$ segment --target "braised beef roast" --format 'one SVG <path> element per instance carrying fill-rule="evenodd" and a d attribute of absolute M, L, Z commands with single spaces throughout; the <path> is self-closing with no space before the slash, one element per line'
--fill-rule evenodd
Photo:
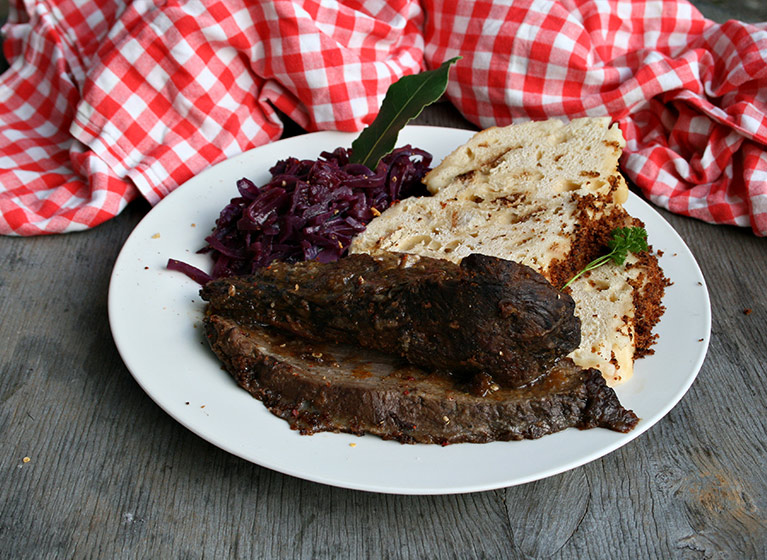
<path fill-rule="evenodd" d="M 264 403 L 270 411 L 304 434 L 327 431 L 374 435 L 407 443 L 431 443 L 442 444 L 533 439 L 571 427 L 583 429 L 599 427 L 628 432 L 639 421 L 633 413 L 622 406 L 597 369 L 582 370 L 569 359 L 559 360 L 546 375 L 524 388 L 511 389 L 501 388 L 483 397 L 470 392 L 450 375 L 422 370 L 390 355 L 353 346 L 313 342 L 288 335 L 269 327 L 246 327 L 229 318 L 209 314 L 205 319 L 205 330 L 211 347 L 238 384 Z"/>
<path fill-rule="evenodd" d="M 543 375 L 556 360 L 578 347 L 580 340 L 580 322 L 574 314 L 574 303 L 570 296 L 557 290 L 542 276 L 530 268 L 511 261 L 477 254 L 468 256 L 459 265 L 443 260 L 388 253 L 380 255 L 355 254 L 332 263 L 304 262 L 295 264 L 275 263 L 251 275 L 217 280 L 205 285 L 200 295 L 209 302 L 210 311 L 236 320 L 247 326 L 271 325 L 310 340 L 351 344 L 403 357 L 408 363 L 430 370 L 440 370 L 468 378 L 480 374 L 505 387 L 520 387 Z"/>
<path fill-rule="evenodd" d="M 405 443 L 454 443 L 537 438 L 569 427 L 585 428 L 602 427 L 625 433 L 639 421 L 634 413 L 624 409 L 597 369 L 582 370 L 564 356 L 579 345 L 579 325 L 571 298 L 555 290 L 545 279 L 525 266 L 491 257 L 471 255 L 457 265 L 441 260 L 390 254 L 382 256 L 354 255 L 333 263 L 274 264 L 254 275 L 217 280 L 202 287 L 201 296 L 209 302 L 204 320 L 208 343 L 238 384 L 304 434 L 325 431 L 373 434 Z"/>

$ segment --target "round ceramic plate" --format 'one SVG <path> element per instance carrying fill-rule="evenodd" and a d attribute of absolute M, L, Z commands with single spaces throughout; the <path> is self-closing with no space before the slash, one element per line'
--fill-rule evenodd
<path fill-rule="evenodd" d="M 632 194 L 624 207 L 645 222 L 650 244 L 662 253 L 661 266 L 672 281 L 664 300 L 667 310 L 656 330 L 659 336 L 654 355 L 637 361 L 633 378 L 615 390 L 623 404 L 642 418 L 636 428 L 627 435 L 602 429 L 582 430 L 570 429 L 532 441 L 449 445 L 406 445 L 373 437 L 329 433 L 301 436 L 235 384 L 206 345 L 201 327 L 204 305 L 198 294 L 199 286 L 181 274 L 165 269 L 168 258 L 175 258 L 209 271 L 211 264 L 207 256 L 197 254 L 222 208 L 237 194 L 235 182 L 245 176 L 262 185 L 268 178 L 268 168 L 284 157 L 316 158 L 321 151 L 349 145 L 356 135 L 322 131 L 279 141 L 247 152 L 216 165 L 179 187 L 149 212 L 126 241 L 113 269 L 108 302 L 110 324 L 115 342 L 128 369 L 147 394 L 173 418 L 204 439 L 233 454 L 264 467 L 312 481 L 351 489 L 400 494 L 437 494 L 479 491 L 521 484 L 557 474 L 599 458 L 641 435 L 669 412 L 690 387 L 704 360 L 710 336 L 710 305 L 704 279 L 691 252 L 670 225 L 646 203 Z M 411 126 L 400 132 L 399 144 L 411 144 L 432 152 L 436 163 L 471 136 L 467 130 Z"/>

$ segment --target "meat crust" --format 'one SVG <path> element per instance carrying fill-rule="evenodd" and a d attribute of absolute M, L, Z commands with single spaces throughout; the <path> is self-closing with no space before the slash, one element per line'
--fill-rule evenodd
<path fill-rule="evenodd" d="M 275 263 L 253 275 L 216 280 L 203 287 L 201 295 L 209 304 L 209 312 L 236 320 L 241 325 L 252 327 L 270 325 L 310 340 L 357 345 L 401 357 L 409 363 L 430 371 L 442 371 L 466 378 L 479 375 L 490 376 L 498 384 L 507 387 L 521 387 L 544 375 L 556 361 L 578 347 L 580 340 L 580 322 L 574 314 L 574 300 L 552 287 L 543 276 L 526 266 L 498 258 L 476 254 L 465 257 L 459 265 L 444 260 L 387 253 L 373 256 L 364 254 L 352 255 L 333 263 L 304 262 L 295 264 Z"/>

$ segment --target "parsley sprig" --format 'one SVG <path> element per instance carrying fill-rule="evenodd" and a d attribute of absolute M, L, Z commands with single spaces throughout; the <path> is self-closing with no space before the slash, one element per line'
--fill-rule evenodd
<path fill-rule="evenodd" d="M 611 233 L 611 239 L 607 242 L 610 252 L 595 259 L 588 264 L 565 284 L 562 286 L 561 290 L 566 289 L 569 285 L 586 272 L 593 270 L 605 264 L 611 260 L 618 265 L 622 265 L 625 261 L 629 253 L 637 253 L 648 250 L 647 237 L 647 233 L 645 229 L 641 227 L 625 227 L 614 229 Z"/>

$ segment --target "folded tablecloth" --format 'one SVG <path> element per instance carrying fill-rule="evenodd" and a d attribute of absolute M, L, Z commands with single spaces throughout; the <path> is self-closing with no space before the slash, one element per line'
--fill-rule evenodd
<path fill-rule="evenodd" d="M 11 66 L 0 78 L 0 233 L 26 235 L 75 231 L 93 227 L 118 214 L 133 199 L 141 195 L 153 204 L 201 170 L 232 155 L 281 137 L 280 110 L 307 130 L 357 131 L 371 122 L 389 85 L 404 75 L 431 68 L 456 55 L 464 57 L 452 68 L 447 96 L 467 119 L 481 127 L 549 117 L 612 116 L 628 141 L 621 163 L 624 172 L 653 203 L 675 212 L 717 223 L 750 226 L 758 236 L 767 233 L 767 24 L 712 23 L 685 0 L 478 0 L 470 2 L 439 2 L 435 0 L 324 0 L 200 1 L 14 0 L 4 29 L 4 53 Z"/>

